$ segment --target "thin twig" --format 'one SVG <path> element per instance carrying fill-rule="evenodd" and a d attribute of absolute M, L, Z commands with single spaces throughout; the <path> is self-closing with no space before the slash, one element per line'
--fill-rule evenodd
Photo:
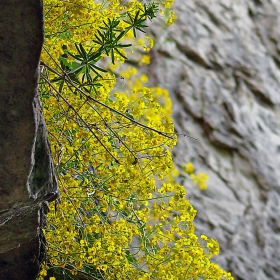
<path fill-rule="evenodd" d="M 137 125 L 155 132 L 161 135 L 171 139 L 174 140 L 174 138 L 166 134 L 171 134 L 167 132 L 163 132 L 143 124 L 131 118 L 117 110 L 94 98 L 89 95 L 79 88 L 73 83 L 71 79 L 65 71 L 58 65 L 56 61 L 52 58 L 56 64 L 62 71 L 63 75 L 62 75 L 55 70 L 48 66 L 46 63 L 42 62 L 40 63 L 43 65 L 47 68 L 52 72 L 59 76 L 59 77 L 67 82 L 75 88 L 83 95 L 88 99 L 93 101 L 110 110 L 116 113 L 129 120 L 133 123 L 137 124 Z M 49 52 L 44 48 L 49 55 L 51 56 Z"/>
<path fill-rule="evenodd" d="M 93 135 L 96 139 L 110 155 L 114 159 L 116 163 L 120 163 L 118 159 L 114 156 L 102 142 L 98 137 L 88 125 L 73 106 L 68 102 L 68 100 L 63 97 L 50 82 L 44 75 L 41 75 L 43 78 L 56 92 L 63 100 L 69 107 L 69 108 L 73 110 L 76 116 L 80 119 Z"/>

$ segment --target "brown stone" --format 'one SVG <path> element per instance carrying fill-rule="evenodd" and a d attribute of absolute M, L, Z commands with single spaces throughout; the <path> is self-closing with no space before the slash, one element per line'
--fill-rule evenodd
<path fill-rule="evenodd" d="M 57 183 L 54 175 L 53 164 L 50 152 L 45 125 L 38 95 L 38 69 L 43 41 L 43 9 L 41 0 L 1 0 L 0 5 L 0 160 L 0 280 L 29 280 L 36 279 L 45 253 L 45 242 L 41 230 L 45 220 L 45 212 L 42 207 L 45 203 L 43 198 L 50 194 L 57 193 Z"/>

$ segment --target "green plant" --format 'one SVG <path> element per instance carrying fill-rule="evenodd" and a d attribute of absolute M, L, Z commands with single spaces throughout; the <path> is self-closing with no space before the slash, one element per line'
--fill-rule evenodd
<path fill-rule="evenodd" d="M 41 272 L 41 279 L 46 276 L 52 279 L 108 279 L 232 279 L 229 275 L 210 261 L 212 255 L 218 253 L 218 245 L 215 240 L 202 236 L 201 242 L 194 232 L 193 222 L 196 212 L 190 203 L 185 198 L 186 193 L 184 187 L 175 183 L 171 173 L 175 171 L 170 149 L 176 144 L 177 139 L 171 117 L 171 101 L 166 90 L 157 87 L 149 88 L 144 85 L 147 80 L 146 75 L 137 75 L 136 68 L 130 68 L 120 74 L 129 78 L 127 92 L 113 91 L 117 79 L 115 74 L 120 64 L 124 62 L 128 56 L 126 52 L 139 31 L 145 31 L 147 20 L 152 20 L 159 9 L 160 3 L 143 4 L 139 1 L 122 2 L 115 0 L 96 3 L 83 0 L 64 1 L 46 0 L 46 40 L 42 56 L 40 89 L 61 193 L 61 202 L 50 206 L 49 225 L 45 230 L 48 246 L 48 259 Z M 169 8 L 170 0 L 162 3 Z M 150 48 L 144 45 L 145 51 Z M 106 57 L 111 59 L 106 63 Z"/>

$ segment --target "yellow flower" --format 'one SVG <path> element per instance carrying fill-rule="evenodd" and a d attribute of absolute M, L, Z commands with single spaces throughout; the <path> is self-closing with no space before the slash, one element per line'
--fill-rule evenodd
<path fill-rule="evenodd" d="M 167 23 L 169 26 L 172 25 L 177 18 L 177 15 L 172 11 L 170 11 L 169 14 Z"/>
<path fill-rule="evenodd" d="M 42 269 L 40 272 L 40 275 L 43 276 L 47 276 L 47 272 L 46 269 Z"/>
<path fill-rule="evenodd" d="M 97 269 L 105 271 L 108 269 L 108 266 L 104 264 L 102 265 L 97 266 Z"/>
<path fill-rule="evenodd" d="M 165 0 L 163 5 L 165 9 L 166 8 L 171 8 L 174 2 L 174 0 Z"/>
<path fill-rule="evenodd" d="M 199 189 L 202 190 L 203 190 L 207 189 L 207 185 L 206 181 L 207 181 L 209 177 L 207 174 L 200 172 L 202 173 L 192 174 L 191 173 L 191 177 L 192 179 L 194 184 L 197 184 Z"/>
<path fill-rule="evenodd" d="M 171 149 L 177 142 L 172 117 L 172 101 L 167 90 L 158 87 L 150 88 L 143 86 L 149 80 L 146 75 L 139 74 L 136 67 L 120 66 L 125 61 L 119 53 L 114 52 L 115 64 L 107 64 L 109 72 L 100 77 L 91 71 L 94 86 L 86 88 L 82 87 L 86 95 L 66 82 L 51 82 L 52 87 L 48 84 L 40 83 L 46 121 L 48 127 L 53 156 L 55 162 L 61 196 L 61 204 L 57 205 L 51 204 L 48 216 L 49 227 L 44 230 L 49 246 L 48 251 L 50 266 L 72 267 L 69 273 L 76 275 L 78 270 L 85 272 L 88 266 L 97 268 L 105 280 L 124 279 L 122 278 L 147 280 L 152 279 L 181 279 L 183 274 L 185 279 L 220 279 L 231 276 L 216 265 L 210 263 L 209 256 L 218 252 L 218 246 L 212 239 L 202 236 L 207 242 L 206 249 L 199 244 L 193 223 L 196 211 L 185 197 L 186 193 L 184 187 L 174 183 L 179 174 L 175 172 Z M 99 50 L 100 45 L 93 41 L 103 33 L 109 20 L 115 19 L 121 21 L 112 30 L 118 32 L 126 31 L 129 24 L 123 21 L 127 11 L 132 19 L 137 15 L 140 19 L 144 10 L 143 1 L 138 0 L 132 1 L 106 0 L 108 1 L 66 0 L 62 4 L 57 0 L 45 0 L 46 13 L 45 20 L 46 37 L 44 44 L 49 53 L 43 51 L 41 59 L 57 72 L 61 73 L 61 69 L 53 62 L 65 52 L 65 45 L 70 53 L 77 54 L 75 43 L 83 45 L 86 52 Z M 143 47 L 147 51 L 154 46 L 153 38 L 133 39 L 132 29 L 125 36 L 124 41 L 136 42 L 134 54 L 142 53 Z M 194 174 L 194 166 L 189 162 L 185 170 L 200 189 L 205 188 L 208 177 L 203 173 Z M 172 23 L 177 16 L 170 9 L 174 0 L 160 1 L 159 9 L 165 7 L 168 24 Z M 121 89 L 113 73 L 118 73 L 126 79 L 126 89 Z M 150 64 L 150 57 L 146 54 L 134 58 L 141 64 Z M 128 250 L 134 238 L 140 241 L 132 257 Z M 77 74 L 77 80 L 85 83 L 88 79 L 83 72 Z M 47 275 L 48 266 L 44 265 L 40 274 L 42 278 Z M 106 65 L 107 53 L 100 54 L 102 65 Z M 68 57 L 66 62 L 77 64 L 75 57 Z M 49 71 L 47 75 L 51 81 L 58 76 Z M 163 180 L 162 188 L 158 189 L 156 179 Z M 155 131 L 168 132 L 171 139 Z M 89 163 L 95 172 L 88 170 Z M 148 268 L 145 273 L 143 267 Z"/>
<path fill-rule="evenodd" d="M 185 171 L 189 174 L 193 173 L 194 171 L 194 165 L 190 162 L 188 162 L 185 167 Z"/>

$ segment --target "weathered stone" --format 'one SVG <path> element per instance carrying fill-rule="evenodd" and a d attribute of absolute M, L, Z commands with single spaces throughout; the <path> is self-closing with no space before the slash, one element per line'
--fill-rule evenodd
<path fill-rule="evenodd" d="M 189 0 L 187 1 L 175 1 L 175 8 L 178 18 L 174 25 L 167 29 L 162 29 L 160 24 L 152 27 L 158 43 L 152 55 L 152 65 L 150 75 L 152 83 L 169 89 L 173 98 L 175 124 L 177 132 L 186 133 L 198 139 L 198 142 L 186 137 L 179 137 L 178 145 L 174 152 L 177 164 L 193 161 L 198 170 L 208 173 L 210 177 L 208 190 L 200 192 L 187 181 L 184 182 L 190 200 L 198 211 L 196 222 L 198 234 L 207 234 L 220 242 L 221 254 L 214 260 L 224 268 L 232 272 L 236 279 L 257 280 L 280 279 L 280 105 L 280 2 L 273 0 L 237 0 L 233 1 L 221 0 L 204 1 Z"/>
<path fill-rule="evenodd" d="M 43 39 L 43 9 L 41 0 L 1 0 L 0 5 L 0 145 L 0 238 L 0 280 L 29 280 L 36 279 L 42 262 L 45 256 L 45 240 L 40 228 L 45 224 L 46 201 L 57 195 L 57 185 L 54 173 L 53 164 L 49 147 L 46 129 L 38 95 L 38 70 Z"/>

